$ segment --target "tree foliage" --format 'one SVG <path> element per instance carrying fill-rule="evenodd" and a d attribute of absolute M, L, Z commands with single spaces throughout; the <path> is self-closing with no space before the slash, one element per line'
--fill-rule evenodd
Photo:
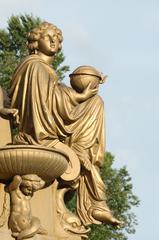
<path fill-rule="evenodd" d="M 0 85 L 7 89 L 9 86 L 10 79 L 19 62 L 26 56 L 28 55 L 28 49 L 27 51 L 26 41 L 27 33 L 33 28 L 39 25 L 42 21 L 41 19 L 37 17 L 33 17 L 32 15 L 22 15 L 16 16 L 12 15 L 8 21 L 8 24 L 7 29 L 0 29 Z M 63 79 L 65 73 L 69 70 L 69 66 L 61 66 L 61 64 L 64 60 L 64 56 L 62 52 L 59 52 L 56 56 L 53 64 L 53 68 L 57 71 L 60 76 L 60 79 Z"/>

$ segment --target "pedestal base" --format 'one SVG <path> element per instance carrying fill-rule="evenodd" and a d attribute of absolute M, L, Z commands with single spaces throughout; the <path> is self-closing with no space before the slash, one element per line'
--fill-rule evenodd
<path fill-rule="evenodd" d="M 56 206 L 57 208 L 56 195 L 57 187 L 57 183 L 55 180 L 54 184 L 47 188 L 39 191 L 35 193 L 35 194 L 31 201 L 32 214 L 40 219 L 42 227 L 43 227 L 48 231 L 48 235 L 38 235 L 38 234 L 33 237 L 28 239 L 35 240 L 81 240 L 81 237 L 75 234 L 72 234 L 64 230 L 62 226 L 59 218 L 57 215 Z M 0 228 L 0 239 L 7 240 L 11 240 L 15 239 L 11 236 L 11 232 L 8 228 L 7 220 L 4 226 Z M 0 215 L 2 211 L 3 210 L 4 194 L 4 185 L 0 183 Z M 7 208 L 9 211 L 9 196 L 7 193 Z M 1 219 L 0 222 L 1 224 Z"/>

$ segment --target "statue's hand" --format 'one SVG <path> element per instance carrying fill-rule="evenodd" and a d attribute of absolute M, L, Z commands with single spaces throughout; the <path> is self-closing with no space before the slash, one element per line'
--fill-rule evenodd
<path fill-rule="evenodd" d="M 21 184 L 22 180 L 21 176 L 17 175 L 16 174 L 13 178 L 13 180 L 14 182 L 19 184 L 20 182 Z"/>
<path fill-rule="evenodd" d="M 15 175 L 17 176 L 14 176 L 12 182 L 8 185 L 5 186 L 5 190 L 6 192 L 10 192 L 17 189 L 20 185 L 22 181 L 22 179 L 19 175 Z"/>
<path fill-rule="evenodd" d="M 74 94 L 76 101 L 80 103 L 81 102 L 83 102 L 97 94 L 98 90 L 98 86 L 94 88 L 93 89 L 90 82 L 87 87 L 86 87 L 82 93 L 77 93 L 79 92 L 74 91 Z"/>
<path fill-rule="evenodd" d="M 15 108 L 11 109 L 13 108 L 1 108 L 0 111 L 0 116 L 6 119 L 10 119 L 8 120 L 13 119 L 14 119 L 16 124 L 17 124 L 21 123 L 19 121 L 18 109 L 13 109 Z"/>
<path fill-rule="evenodd" d="M 83 92 L 84 93 L 82 93 L 85 100 L 90 98 L 97 94 L 98 92 L 98 87 L 92 89 L 91 84 L 90 82 L 89 84 Z"/>

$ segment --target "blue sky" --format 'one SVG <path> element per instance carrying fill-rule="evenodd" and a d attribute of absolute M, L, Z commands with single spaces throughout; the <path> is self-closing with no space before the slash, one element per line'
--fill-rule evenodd
<path fill-rule="evenodd" d="M 7 19 L 13 14 L 26 13 L 30 13 L 56 25 L 62 29 L 64 37 L 63 51 L 66 58 L 65 63 L 69 65 L 72 72 L 78 65 L 92 65 L 109 76 L 108 81 L 100 88 L 100 93 L 104 100 L 106 108 L 106 122 L 107 150 L 113 153 L 116 158 L 115 166 L 119 167 L 126 165 L 131 176 L 134 187 L 134 191 L 139 197 L 141 201 L 140 207 L 134 210 L 138 217 L 139 225 L 137 228 L 136 234 L 129 237 L 130 240 L 140 240 L 159 239 L 158 224 L 158 211 L 159 193 L 157 186 L 159 180 L 158 167 L 159 169 L 158 154 L 159 132 L 159 115 L 158 111 L 159 93 L 159 7 L 159 0 L 77 0 L 60 0 L 56 1 L 52 0 L 0 0 L 0 28 L 6 27 Z"/>

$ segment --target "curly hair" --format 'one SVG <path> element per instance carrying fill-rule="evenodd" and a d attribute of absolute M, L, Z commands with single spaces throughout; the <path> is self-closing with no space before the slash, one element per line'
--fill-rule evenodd
<path fill-rule="evenodd" d="M 27 40 L 27 45 L 29 52 L 29 54 L 35 54 L 37 52 L 38 48 L 38 40 L 43 36 L 46 31 L 47 30 L 49 29 L 55 31 L 55 33 L 59 41 L 59 46 L 58 50 L 61 50 L 62 46 L 61 44 L 63 40 L 63 38 L 61 30 L 56 27 L 56 26 L 52 24 L 47 22 L 44 22 L 42 23 L 37 27 L 33 29 L 28 33 Z"/>

